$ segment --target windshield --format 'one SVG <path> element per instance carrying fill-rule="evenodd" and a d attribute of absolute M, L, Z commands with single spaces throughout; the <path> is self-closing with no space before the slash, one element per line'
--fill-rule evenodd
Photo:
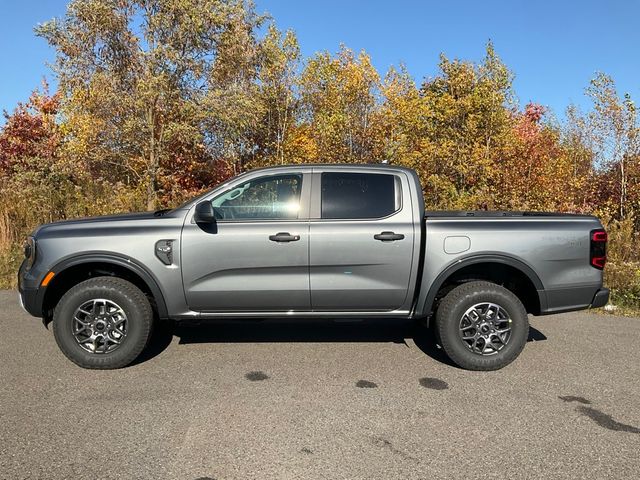
<path fill-rule="evenodd" d="M 246 174 L 242 174 L 227 180 L 214 186 L 210 188 L 204 192 L 188 200 L 182 204 L 177 207 L 172 210 L 186 209 L 189 205 L 193 203 L 197 203 L 203 198 L 207 196 L 214 190 L 224 185 L 233 179 L 239 178 Z"/>

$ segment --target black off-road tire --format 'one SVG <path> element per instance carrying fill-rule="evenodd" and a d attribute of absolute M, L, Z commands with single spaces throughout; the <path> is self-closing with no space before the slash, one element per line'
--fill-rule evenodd
<path fill-rule="evenodd" d="M 77 284 L 65 293 L 58 303 L 54 311 L 53 322 L 53 330 L 55 339 L 59 347 L 66 357 L 79 366 L 88 369 L 115 369 L 125 367 L 134 361 L 144 349 L 150 337 L 154 319 L 153 312 L 148 299 L 140 289 L 131 283 L 121 278 L 104 276 L 90 279 Z M 127 319 L 127 333 L 121 344 L 113 351 L 105 353 L 91 353 L 82 348 L 74 336 L 72 329 L 74 313 L 78 307 L 93 299 L 105 299 L 115 302 L 125 312 Z"/>
<path fill-rule="evenodd" d="M 447 355 L 454 363 L 464 369 L 482 371 L 498 370 L 513 362 L 522 351 L 528 338 L 529 328 L 527 313 L 521 301 L 510 291 L 503 287 L 493 283 L 484 281 L 474 281 L 460 285 L 447 294 L 442 300 L 436 313 L 436 328 L 440 344 Z M 504 347 L 491 355 L 482 355 L 471 350 L 461 336 L 459 332 L 461 319 L 467 310 L 473 306 L 483 302 L 490 302 L 498 305 L 507 312 L 511 321 L 511 336 Z"/>

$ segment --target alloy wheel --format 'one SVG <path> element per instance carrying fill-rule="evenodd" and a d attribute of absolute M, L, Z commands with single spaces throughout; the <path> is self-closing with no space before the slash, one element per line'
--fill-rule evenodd
<path fill-rule="evenodd" d="M 473 352 L 480 355 L 492 355 L 496 354 L 506 346 L 511 336 L 511 330 L 512 320 L 506 310 L 497 304 L 488 302 L 484 302 L 473 305 L 462 316 L 459 323 L 459 333 L 462 340 L 469 349 Z"/>
<path fill-rule="evenodd" d="M 92 299 L 78 306 L 74 314 L 72 325 L 72 333 L 78 345 L 86 351 L 95 354 L 105 354 L 116 350 L 126 338 L 128 325 L 127 315 L 121 307 L 113 301 L 105 299 Z"/>

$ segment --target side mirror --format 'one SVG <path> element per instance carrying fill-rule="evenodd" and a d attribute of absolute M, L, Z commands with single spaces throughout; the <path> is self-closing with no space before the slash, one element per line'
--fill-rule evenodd
<path fill-rule="evenodd" d="M 197 204 L 195 208 L 195 212 L 194 217 L 195 222 L 199 224 L 214 224 L 216 221 L 214 210 L 211 201 L 204 201 Z"/>

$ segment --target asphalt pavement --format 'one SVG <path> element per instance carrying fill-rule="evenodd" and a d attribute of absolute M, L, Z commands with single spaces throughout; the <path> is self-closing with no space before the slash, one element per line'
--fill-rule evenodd
<path fill-rule="evenodd" d="M 529 343 L 515 363 L 497 372 L 467 372 L 449 364 L 426 332 L 408 323 L 368 321 L 355 324 L 311 321 L 194 325 L 158 332 L 148 352 L 135 365 L 116 371 L 86 371 L 69 362 L 56 347 L 52 332 L 20 309 L 15 292 L 1 291 L 0 300 L 0 479 L 325 479 L 545 478 L 638 478 L 640 464 L 640 319 L 579 313 L 533 318 Z"/>

